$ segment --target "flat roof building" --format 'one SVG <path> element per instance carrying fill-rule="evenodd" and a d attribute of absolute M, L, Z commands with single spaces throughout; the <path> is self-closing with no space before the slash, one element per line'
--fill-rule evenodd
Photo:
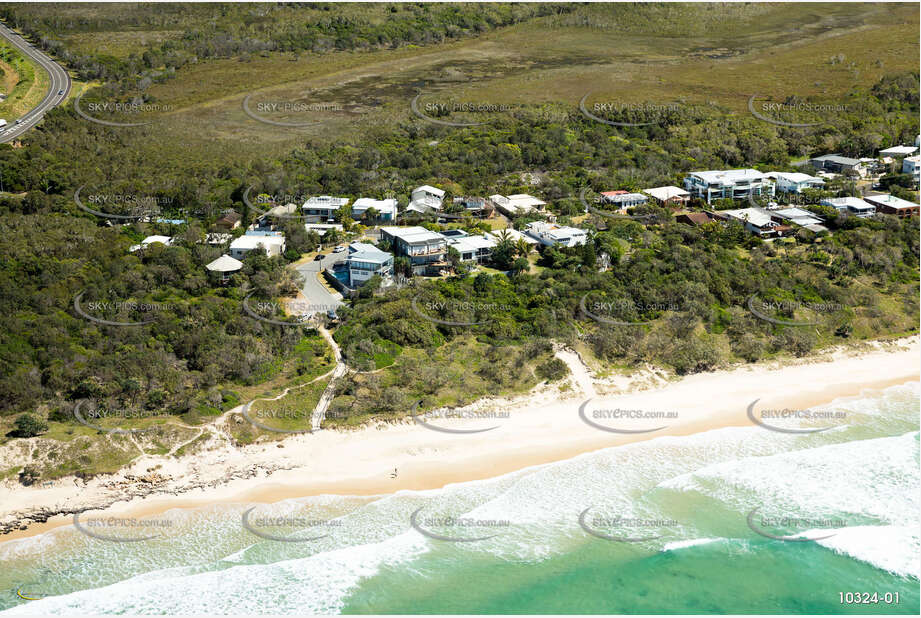
<path fill-rule="evenodd" d="M 765 194 L 773 196 L 773 185 L 767 182 L 764 174 L 755 169 L 745 169 L 704 171 L 692 172 L 684 179 L 685 188 L 691 196 L 700 198 L 709 203 L 714 199 L 744 199 Z"/>
<path fill-rule="evenodd" d="M 918 215 L 921 205 L 899 198 L 890 194 L 882 194 L 878 195 L 869 195 L 864 197 L 864 201 L 876 207 L 880 213 L 895 215 L 900 218 L 906 218 L 914 215 Z"/>

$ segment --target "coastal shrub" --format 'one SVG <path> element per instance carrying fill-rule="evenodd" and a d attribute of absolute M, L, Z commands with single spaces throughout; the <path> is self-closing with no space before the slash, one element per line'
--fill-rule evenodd
<path fill-rule="evenodd" d="M 538 377 L 548 382 L 553 382 L 561 380 L 567 376 L 570 372 L 569 368 L 564 361 L 558 358 L 554 357 L 540 364 L 535 368 L 535 372 Z"/>
<path fill-rule="evenodd" d="M 15 433 L 17 437 L 26 438 L 33 437 L 41 434 L 48 430 L 48 426 L 45 421 L 37 418 L 31 414 L 26 413 L 19 416 L 15 422 Z"/>

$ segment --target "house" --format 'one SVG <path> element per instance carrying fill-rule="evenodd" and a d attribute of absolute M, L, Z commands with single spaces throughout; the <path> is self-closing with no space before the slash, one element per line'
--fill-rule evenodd
<path fill-rule="evenodd" d="M 715 219 L 706 212 L 688 212 L 679 214 L 676 217 L 676 222 L 694 226 L 700 226 L 713 221 Z"/>
<path fill-rule="evenodd" d="M 149 236 L 142 240 L 139 245 L 134 245 L 129 248 L 130 253 L 141 249 L 145 248 L 154 243 L 160 243 L 166 246 L 171 245 L 172 238 L 168 236 L 158 235 L 152 235 L 154 236 Z"/>
<path fill-rule="evenodd" d="M 207 270 L 218 274 L 220 279 L 221 283 L 226 283 L 229 279 L 233 272 L 237 272 L 242 269 L 243 263 L 233 258 L 225 254 L 205 266 Z"/>
<path fill-rule="evenodd" d="M 689 202 L 690 194 L 686 191 L 678 187 L 672 186 L 665 186 L 660 187 L 644 189 L 643 192 L 655 199 L 657 203 L 663 206 L 667 206 L 680 207 L 684 206 Z"/>
<path fill-rule="evenodd" d="M 885 149 L 879 151 L 879 155 L 882 157 L 886 156 L 897 157 L 904 157 L 912 155 L 918 150 L 918 146 L 908 146 L 902 145 L 900 146 L 896 146 Z"/>
<path fill-rule="evenodd" d="M 377 220 L 382 221 L 395 221 L 397 214 L 397 199 L 389 198 L 382 200 L 377 200 L 369 198 L 359 198 L 352 204 L 352 217 L 357 220 L 362 218 L 369 208 L 377 212 Z"/>
<path fill-rule="evenodd" d="M 603 192 L 600 199 L 601 203 L 611 204 L 623 211 L 629 208 L 644 205 L 648 202 L 648 197 L 640 193 L 632 193 L 624 191 L 622 192 Z"/>
<path fill-rule="evenodd" d="M 341 232 L 343 228 L 342 224 L 334 223 L 327 223 L 323 224 L 319 223 L 305 223 L 305 229 L 308 233 L 312 231 L 316 232 L 322 238 L 328 230 L 333 230 Z"/>
<path fill-rule="evenodd" d="M 781 217 L 784 220 L 789 221 L 796 225 L 817 233 L 829 230 L 822 224 L 824 219 L 809 211 L 794 207 L 773 211 L 773 215 Z"/>
<path fill-rule="evenodd" d="M 815 169 L 835 173 L 844 173 L 851 170 L 856 171 L 861 177 L 866 172 L 859 159 L 844 157 L 837 154 L 830 154 L 810 159 L 810 163 Z"/>
<path fill-rule="evenodd" d="M 240 214 L 234 211 L 227 212 L 215 222 L 214 226 L 217 228 L 229 231 L 240 227 L 242 218 Z"/>
<path fill-rule="evenodd" d="M 353 243 L 349 245 L 346 266 L 348 270 L 350 287 L 356 287 L 376 275 L 386 278 L 392 277 L 393 271 L 393 255 L 379 249 L 373 245 L 365 243 Z"/>
<path fill-rule="evenodd" d="M 914 215 L 918 215 L 921 205 L 888 194 L 866 195 L 863 200 L 871 205 L 876 207 L 880 213 L 895 215 L 900 218 L 906 218 Z"/>
<path fill-rule="evenodd" d="M 796 172 L 792 173 L 788 172 L 771 172 L 768 176 L 774 178 L 776 188 L 782 192 L 789 193 L 799 194 L 805 189 L 820 189 L 825 186 L 825 181 L 821 179 L 807 174 Z"/>
<path fill-rule="evenodd" d="M 743 224 L 746 230 L 762 237 L 771 237 L 782 236 L 786 233 L 792 230 L 791 226 L 783 224 L 776 220 L 769 211 L 761 208 L 746 208 L 742 209 L 720 211 L 715 213 L 717 217 L 729 220 L 736 220 Z"/>
<path fill-rule="evenodd" d="M 902 164 L 902 174 L 911 174 L 917 186 L 920 181 L 921 183 L 921 178 L 919 178 L 919 169 L 921 169 L 921 155 L 904 158 Z"/>
<path fill-rule="evenodd" d="M 494 209 L 492 205 L 484 198 L 478 197 L 465 197 L 453 197 L 453 203 L 462 207 L 464 212 L 472 216 L 488 218 L 492 216 Z"/>
<path fill-rule="evenodd" d="M 508 216 L 513 217 L 524 215 L 536 210 L 542 209 L 547 203 L 528 194 L 516 194 L 505 196 L 496 194 L 489 197 L 494 206 Z"/>
<path fill-rule="evenodd" d="M 479 264 L 487 263 L 491 260 L 493 250 L 498 241 L 491 235 L 486 233 L 479 235 L 470 235 L 461 230 L 450 230 L 442 234 L 447 238 L 448 246 L 453 248 L 459 252 L 462 261 L 474 261 Z"/>
<path fill-rule="evenodd" d="M 737 170 L 691 172 L 684 180 L 684 186 L 691 196 L 700 198 L 709 203 L 714 199 L 726 198 L 731 199 L 744 199 L 765 194 L 773 196 L 773 185 L 766 181 L 765 175 L 753 169 L 735 169 Z"/>
<path fill-rule="evenodd" d="M 231 241 L 233 237 L 233 235 L 229 233 L 207 233 L 205 242 L 210 245 L 221 245 Z"/>
<path fill-rule="evenodd" d="M 431 211 L 436 211 L 441 209 L 445 191 L 428 185 L 422 185 L 411 192 L 411 199 L 406 211 L 412 212 L 427 213 Z"/>
<path fill-rule="evenodd" d="M 567 247 L 571 247 L 584 244 L 587 240 L 587 234 L 586 230 L 549 223 L 541 221 L 536 221 L 527 224 L 525 228 L 525 233 L 538 241 L 545 246 L 552 246 L 561 245 Z"/>
<path fill-rule="evenodd" d="M 237 238 L 229 246 L 230 256 L 236 259 L 242 259 L 246 254 L 255 249 L 260 248 L 265 251 L 266 255 L 270 257 L 279 256 L 284 252 L 286 247 L 284 234 L 269 232 L 260 233 L 256 232 L 247 232 L 246 234 Z"/>
<path fill-rule="evenodd" d="M 305 219 L 311 222 L 330 222 L 334 220 L 335 212 L 349 203 L 349 198 L 326 196 L 316 196 L 310 198 L 302 205 L 301 209 Z"/>
<path fill-rule="evenodd" d="M 526 234 L 524 234 L 512 228 L 507 228 L 494 232 L 485 234 L 488 235 L 498 243 L 501 239 L 503 235 L 507 235 L 510 241 L 516 244 L 519 240 L 523 240 L 531 245 L 536 245 L 541 244 L 540 241 Z"/>
<path fill-rule="evenodd" d="M 386 226 L 380 228 L 381 234 L 381 239 L 390 242 L 394 255 L 409 258 L 413 274 L 435 274 L 449 266 L 446 261 L 447 243 L 446 238 L 442 235 L 419 226 L 405 227 Z"/>
<path fill-rule="evenodd" d="M 836 208 L 839 212 L 843 212 L 863 218 L 873 217 L 877 209 L 872 205 L 859 198 L 853 197 L 841 197 L 839 198 L 830 198 L 822 199 L 820 204 Z"/>

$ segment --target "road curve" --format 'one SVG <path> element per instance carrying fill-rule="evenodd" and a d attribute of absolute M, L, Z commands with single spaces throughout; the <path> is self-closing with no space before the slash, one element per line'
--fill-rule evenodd
<path fill-rule="evenodd" d="M 24 38 L 9 28 L 4 24 L 0 23 L 0 35 L 47 72 L 50 76 L 50 84 L 48 92 L 39 104 L 19 119 L 21 123 L 15 124 L 16 118 L 7 118 L 8 125 L 0 130 L 0 144 L 17 138 L 41 121 L 45 113 L 57 105 L 62 104 L 71 90 L 71 79 L 67 72 L 48 56 L 36 48 L 31 46 Z M 57 93 L 63 91 L 61 95 Z"/>

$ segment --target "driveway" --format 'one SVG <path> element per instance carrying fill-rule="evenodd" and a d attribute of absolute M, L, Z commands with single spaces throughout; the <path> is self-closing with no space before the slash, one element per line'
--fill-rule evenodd
<path fill-rule="evenodd" d="M 308 305 L 316 308 L 311 311 L 307 311 L 308 314 L 325 312 L 329 308 L 338 307 L 344 304 L 342 295 L 337 292 L 330 293 L 323 283 L 319 280 L 321 268 L 332 267 L 333 264 L 344 262 L 347 257 L 347 250 L 340 253 L 325 255 L 322 261 L 309 261 L 296 266 L 296 270 L 304 276 L 304 284 L 302 291 Z"/>

